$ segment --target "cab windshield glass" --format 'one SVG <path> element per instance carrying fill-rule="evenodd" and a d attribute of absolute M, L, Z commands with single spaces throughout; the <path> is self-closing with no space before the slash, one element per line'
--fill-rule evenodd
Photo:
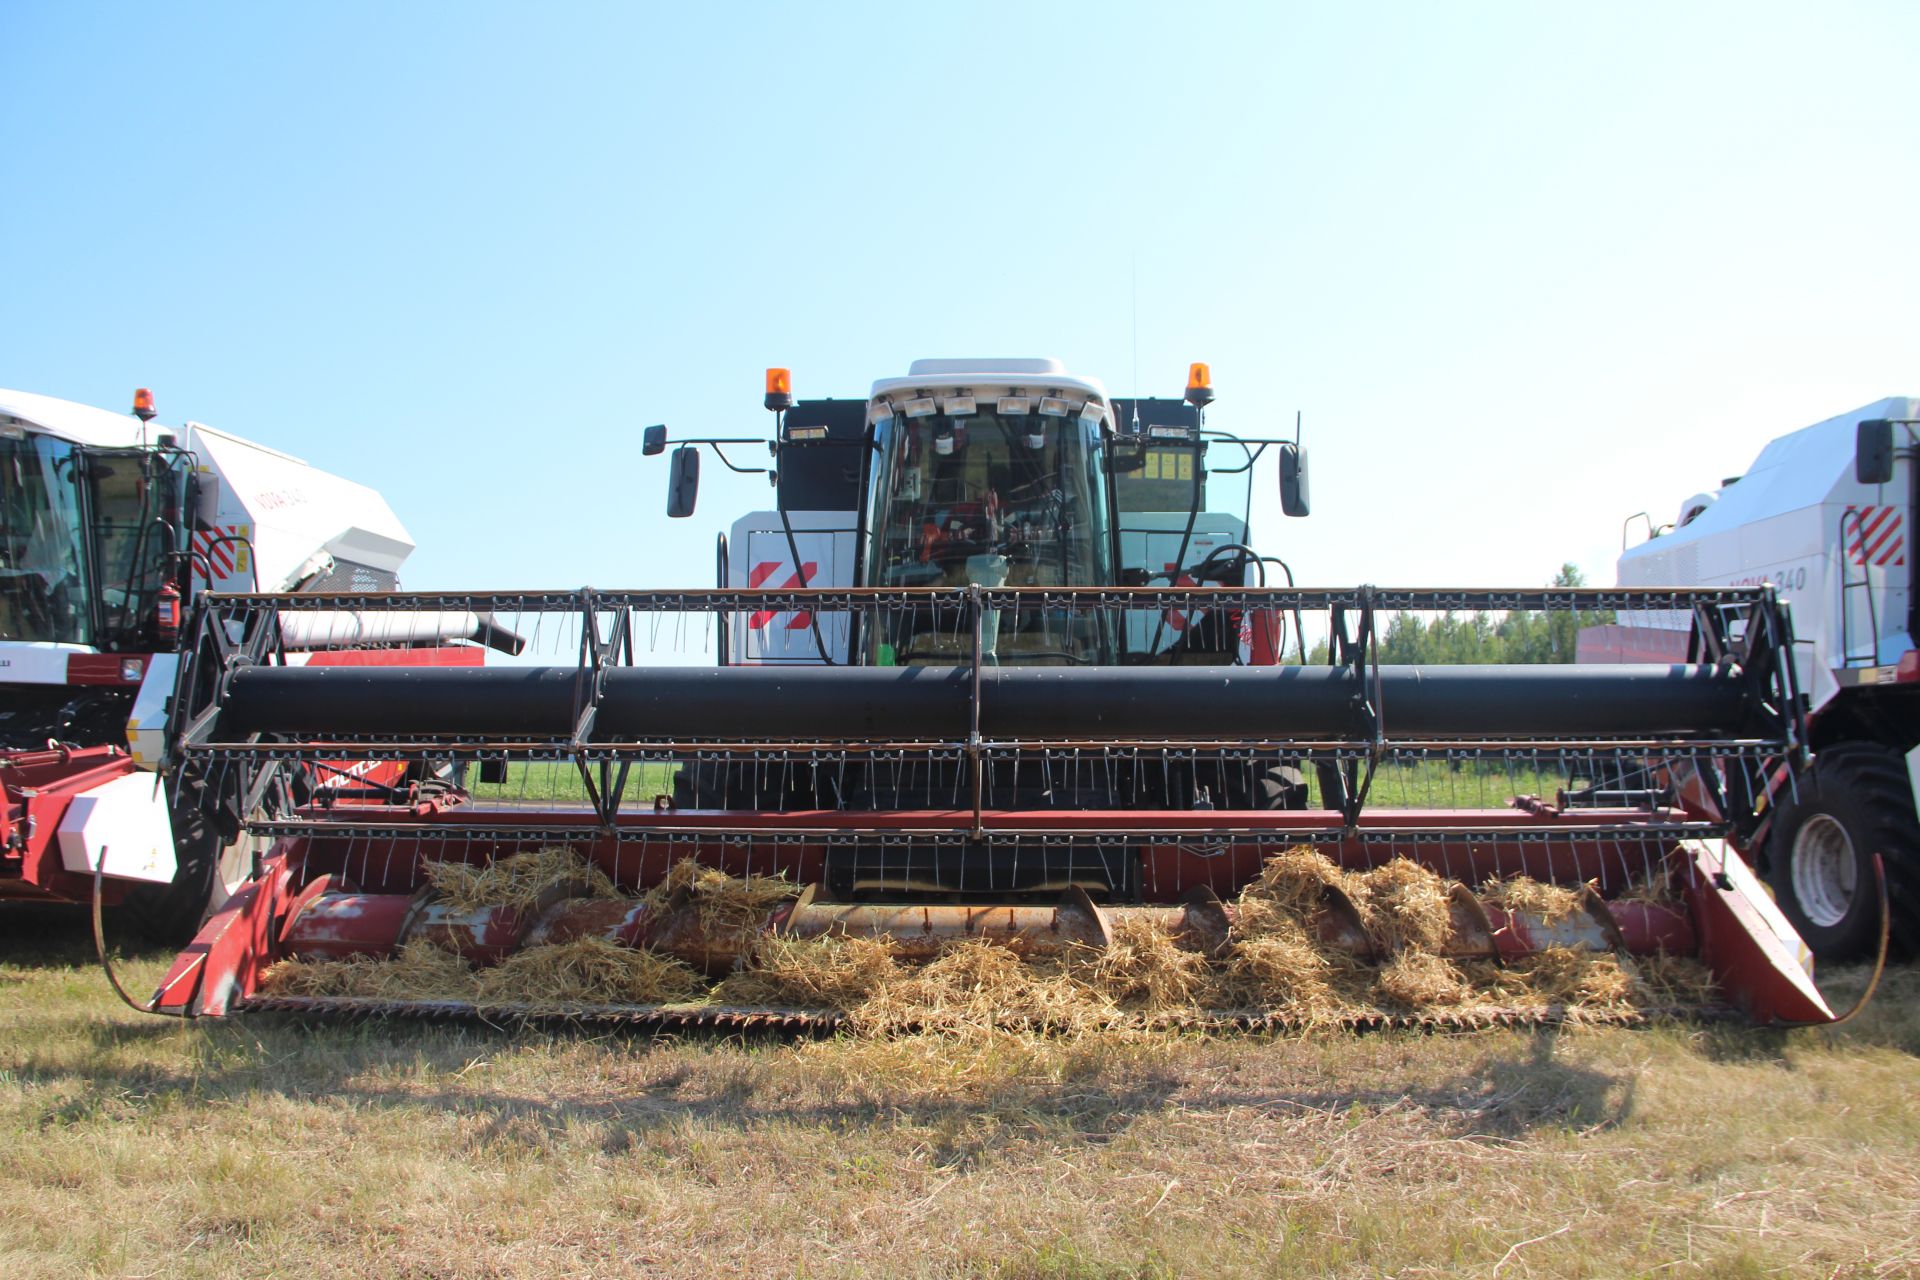
<path fill-rule="evenodd" d="M 82 523 L 80 514 L 77 450 L 66 442 L 41 434 L 15 438 L 0 436 L 0 639 L 86 644 L 91 642 Z"/>
<path fill-rule="evenodd" d="M 984 412 L 960 416 L 896 417 L 879 432 L 883 463 L 877 470 L 871 554 L 872 580 L 877 586 L 1097 586 L 1112 582 L 1097 429 L 1074 418 Z M 1094 615 L 1035 612 L 991 620 L 993 659 L 1002 662 L 1090 662 L 1096 660 L 1098 623 Z M 878 662 L 951 661 L 968 653 L 971 640 L 956 620 L 908 613 L 882 623 L 874 657 Z"/>
<path fill-rule="evenodd" d="M 130 450 L 95 452 L 88 468 L 98 578 L 103 609 L 102 631 L 97 643 L 118 647 L 136 637 L 154 616 L 154 603 L 172 553 L 184 550 L 181 511 L 186 484 L 186 454 Z"/>

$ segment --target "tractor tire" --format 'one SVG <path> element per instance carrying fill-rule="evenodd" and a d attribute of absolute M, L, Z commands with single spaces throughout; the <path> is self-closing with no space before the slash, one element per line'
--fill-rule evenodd
<path fill-rule="evenodd" d="M 1309 806 L 1310 792 L 1304 770 L 1295 763 L 1268 768 L 1256 781 L 1256 807 L 1263 810 L 1302 810 Z"/>
<path fill-rule="evenodd" d="M 134 886 L 123 900 L 122 917 L 143 937 L 152 943 L 178 947 L 191 941 L 206 918 L 226 901 L 253 870 L 249 839 L 225 840 L 212 822 L 196 811 L 182 806 L 173 812 L 177 867 L 172 883 Z"/>
<path fill-rule="evenodd" d="M 1904 953 L 1920 938 L 1920 823 L 1904 758 L 1894 750 L 1871 743 L 1857 742 L 1832 745 L 1818 753 L 1812 770 L 1782 802 L 1767 843 L 1769 881 L 1778 904 L 1819 960 L 1842 962 L 1870 956 L 1877 946 L 1880 926 L 1871 855 L 1880 853 L 1888 883 L 1891 949 Z"/>

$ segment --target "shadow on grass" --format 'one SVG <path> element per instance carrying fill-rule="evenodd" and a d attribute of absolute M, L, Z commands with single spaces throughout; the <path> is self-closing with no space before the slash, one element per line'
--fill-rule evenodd
<path fill-rule="evenodd" d="M 35 968 L 65 968 L 98 965 L 89 906 L 67 904 L 0 902 L 0 967 Z M 135 960 L 162 960 L 178 953 L 180 947 L 155 943 L 131 927 L 116 908 L 102 912 L 108 945 L 116 955 Z"/>
<path fill-rule="evenodd" d="M 586 1127 L 608 1154 L 644 1147 L 695 1124 L 745 1130 L 767 1124 L 849 1135 L 877 1126 L 925 1127 L 932 1161 L 939 1168 L 966 1168 L 1015 1132 L 1094 1145 L 1113 1140 L 1138 1117 L 1164 1111 L 1184 1086 L 1178 1071 L 1151 1068 L 1089 1079 L 1067 1072 L 1048 1080 L 1015 1077 L 946 1094 L 929 1086 L 866 1087 L 846 1071 L 753 1051 L 792 1043 L 790 1038 L 684 1037 L 547 1032 L 536 1035 L 472 1025 L 434 1027 L 374 1020 L 309 1029 L 283 1020 L 251 1019 L 237 1024 L 198 1025 L 98 1022 L 65 1028 L 72 1052 L 21 1055 L 10 1067 L 12 1078 L 56 1093 L 39 1123 L 61 1125 L 94 1116 L 110 1100 L 117 1114 L 189 1104 L 231 1106 L 266 1097 L 362 1110 L 438 1110 L 472 1119 L 466 1142 L 477 1147 L 547 1147 L 559 1133 Z M 572 1094 L 568 1056 L 611 1048 L 618 1086 Z M 460 1079 L 476 1065 L 506 1059 L 527 1088 L 469 1086 Z M 536 1050 L 533 1064 L 512 1061 L 517 1051 Z"/>
<path fill-rule="evenodd" d="M 190 1027 L 104 1021 L 73 1028 L 74 1052 L 23 1055 L 11 1071 L 21 1082 L 50 1086 L 58 1096 L 41 1123 L 67 1124 L 96 1113 L 98 1099 L 110 1099 L 117 1114 L 181 1105 L 245 1106 L 252 1099 L 290 1100 L 355 1110 L 439 1111 L 466 1119 L 463 1141 L 477 1148 L 538 1148 L 582 1142 L 605 1153 L 671 1149 L 691 1130 L 797 1127 L 834 1136 L 906 1127 L 920 1133 L 935 1167 L 964 1170 L 1014 1141 L 1093 1147 L 1117 1140 L 1143 1119 L 1237 1111 L 1290 1119 L 1314 1114 L 1345 1124 L 1411 1107 L 1448 1136 L 1518 1139 L 1544 1129 L 1587 1130 L 1617 1126 L 1631 1114 L 1636 1090 L 1631 1069 L 1609 1070 L 1556 1051 L 1562 1037 L 1551 1028 L 1504 1038 L 1493 1052 L 1461 1043 L 1462 1072 L 1382 1087 L 1287 1087 L 1302 1074 L 1299 1058 L 1284 1054 L 1267 1069 L 1230 1073 L 1185 1058 L 1130 1050 L 1017 1041 L 981 1052 L 1008 1058 L 977 1075 L 965 1052 L 929 1049 L 923 1075 L 910 1048 L 896 1061 L 885 1046 L 849 1043 L 847 1057 L 766 1053 L 740 1038 L 513 1032 L 468 1024 L 428 1026 L 371 1020 L 312 1029 L 282 1018 Z M 592 1070 L 570 1060 L 593 1054 Z"/>
<path fill-rule="evenodd" d="M 1597 1130 L 1617 1127 L 1633 1113 L 1637 1082 L 1635 1071 L 1606 1069 L 1557 1052 L 1564 1034 L 1556 1027 L 1539 1027 L 1517 1034 L 1523 1046 L 1513 1051 L 1484 1054 L 1467 1070 L 1431 1083 L 1376 1088 L 1291 1091 L 1268 1099 L 1268 1108 L 1352 1114 L 1411 1106 L 1427 1114 L 1450 1137 L 1519 1138 L 1541 1129 Z M 1212 1098 L 1230 1104 L 1234 1099 L 1215 1093 Z M 1462 1058 L 1474 1057 L 1463 1041 Z"/>
<path fill-rule="evenodd" d="M 1889 1049 L 1920 1057 L 1920 964 L 1888 965 L 1871 999 L 1852 1020 L 1836 1026 L 1799 1028 L 1756 1028 L 1730 1023 L 1702 1027 L 1691 1039 L 1693 1049 L 1714 1063 L 1763 1063 L 1792 1067 L 1795 1051 L 1812 1046 Z M 1854 1006 L 1871 977 L 1871 966 L 1858 965 L 1819 970 L 1817 985 L 1834 1010 L 1843 1013 Z"/>
<path fill-rule="evenodd" d="M 1802 1033 L 1832 1038 L 1836 1042 L 1887 1047 L 1920 1057 L 1920 963 L 1889 964 L 1871 1000 L 1854 1020 L 1834 1029 Z M 1818 972 L 1818 985 L 1833 1006 L 1843 1011 L 1855 1002 L 1870 978 L 1871 968 L 1863 965 Z"/>
<path fill-rule="evenodd" d="M 901 1125 L 925 1129 L 931 1156 L 944 1167 L 967 1167 L 993 1147 L 1024 1135 L 1089 1146 L 1113 1141 L 1144 1118 L 1238 1110 L 1277 1116 L 1357 1117 L 1411 1108 L 1450 1136 L 1516 1140 L 1541 1130 L 1584 1131 L 1617 1127 L 1634 1113 L 1637 1069 L 1578 1049 L 1589 1033 L 1551 1029 L 1455 1037 L 1394 1033 L 1411 1048 L 1404 1062 L 1375 1087 L 1318 1071 L 1311 1042 L 1226 1038 L 1219 1056 L 1192 1041 L 1141 1043 L 997 1039 L 980 1048 L 952 1041 L 836 1042 L 821 1052 L 783 1052 L 796 1042 L 780 1033 L 663 1035 L 630 1029 L 368 1019 L 319 1023 L 262 1014 L 216 1024 L 84 1015 L 48 1005 L 19 1016 L 0 1063 L 15 1080 L 52 1089 L 46 1124 L 91 1115 L 90 1099 L 109 1098 L 124 1112 L 191 1102 L 241 1106 L 258 1097 L 371 1109 L 431 1109 L 470 1118 L 472 1142 L 520 1144 L 584 1124 L 609 1153 L 642 1147 L 689 1126 L 799 1125 L 833 1133 Z M 1881 1000 L 1845 1029 L 1783 1032 L 1711 1024 L 1680 1033 L 1686 1051 L 1707 1062 L 1771 1063 L 1792 1071 L 1798 1052 L 1827 1044 L 1920 1050 L 1920 969 L 1890 971 Z"/>

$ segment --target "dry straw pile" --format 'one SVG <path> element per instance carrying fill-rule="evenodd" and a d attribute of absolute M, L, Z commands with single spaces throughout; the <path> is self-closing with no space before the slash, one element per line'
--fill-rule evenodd
<path fill-rule="evenodd" d="M 615 898 L 623 896 L 605 872 L 566 846 L 549 846 L 512 855 L 478 867 L 465 862 L 426 861 L 421 870 L 444 903 L 458 910 L 469 910 L 498 906 L 527 910 L 537 907 L 548 894 L 563 891 L 572 896 Z"/>
<path fill-rule="evenodd" d="M 1562 1013 L 1571 1020 L 1616 1018 L 1643 1008 L 1693 1007 L 1711 1000 L 1712 984 L 1696 961 L 1660 956 L 1621 961 L 1611 955 L 1555 947 L 1505 966 L 1488 961 L 1454 962 L 1441 953 L 1450 934 L 1452 883 L 1405 858 L 1362 872 L 1346 871 L 1308 847 L 1277 854 L 1231 906 L 1232 937 L 1223 954 L 1209 957 L 1142 920 L 1121 920 L 1110 948 L 1076 948 L 1057 958 L 1030 961 L 984 939 L 954 944 L 924 966 L 901 965 L 883 941 L 860 936 L 799 940 L 760 933 L 769 910 L 796 891 L 779 877 L 739 878 L 684 860 L 646 897 L 655 907 L 695 909 L 705 931 L 750 956 L 745 966 L 711 985 L 682 961 L 593 937 L 527 949 L 478 972 L 453 953 L 416 941 L 391 960 L 282 961 L 263 980 L 273 993 L 396 999 L 463 1000 L 484 1008 L 699 1003 L 839 1011 L 862 1033 L 1015 1029 L 1076 1033 L 1253 1016 L 1305 1026 L 1426 1013 L 1469 1021 L 1499 1009 Z M 456 906 L 532 905 L 559 891 L 620 896 L 604 874 L 567 849 L 542 849 L 477 869 L 459 863 L 429 866 L 431 882 Z M 1481 886 L 1484 901 L 1556 921 L 1580 910 L 1577 892 L 1521 878 Z M 1331 894 L 1350 903 L 1378 955 L 1370 962 L 1319 942 L 1315 918 Z"/>
<path fill-rule="evenodd" d="M 1490 880 L 1481 886 L 1480 893 L 1483 902 L 1500 907 L 1509 912 L 1523 912 L 1538 916 L 1546 923 L 1550 924 L 1576 916 L 1581 910 L 1581 897 L 1574 891 L 1560 886 L 1541 883 L 1525 875 L 1503 880 Z"/>
<path fill-rule="evenodd" d="M 758 935 L 771 908 L 797 894 L 797 886 L 782 876 L 759 876 L 735 877 L 691 859 L 683 859 L 670 868 L 669 873 L 643 899 L 659 911 L 690 904 L 696 911 L 701 931 L 717 949 L 743 948 Z"/>

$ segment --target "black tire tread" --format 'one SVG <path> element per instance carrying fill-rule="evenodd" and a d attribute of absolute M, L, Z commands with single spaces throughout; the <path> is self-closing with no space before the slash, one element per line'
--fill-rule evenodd
<path fill-rule="evenodd" d="M 1892 749 L 1872 742 L 1840 742 L 1818 752 L 1811 780 L 1800 780 L 1802 791 L 1836 785 L 1864 799 L 1863 810 L 1872 816 L 1866 833 L 1872 849 L 1881 853 L 1886 878 L 1890 913 L 1890 952 L 1912 955 L 1920 945 L 1920 816 L 1916 815 L 1912 788 L 1903 757 Z M 1789 817 L 1798 804 L 1790 792 L 1782 808 L 1782 819 Z M 1777 864 L 1769 870 L 1776 878 L 1785 872 Z"/>
<path fill-rule="evenodd" d="M 149 942 L 182 947 L 192 940 L 207 913 L 220 853 L 220 842 L 208 822 L 187 810 L 176 809 L 173 816 L 178 871 L 170 884 L 139 885 L 131 889 L 123 901 L 122 912 L 134 929 Z"/>

